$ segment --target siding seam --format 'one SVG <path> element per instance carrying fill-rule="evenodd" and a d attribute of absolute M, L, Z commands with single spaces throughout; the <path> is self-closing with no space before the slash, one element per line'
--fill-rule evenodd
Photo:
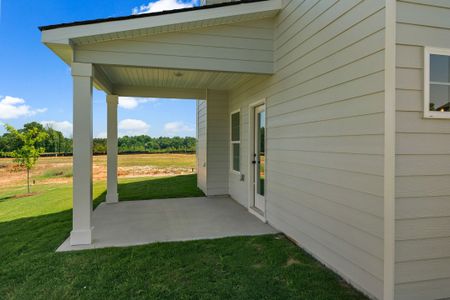
<path fill-rule="evenodd" d="M 396 139 L 396 56 L 396 0 L 386 0 L 385 3 L 385 110 L 384 165 L 384 262 L 384 275 L 383 300 L 393 300 L 395 296 L 395 196 L 396 192 L 395 187 L 395 176 L 396 171 L 395 167 L 396 151 L 395 147 Z"/>

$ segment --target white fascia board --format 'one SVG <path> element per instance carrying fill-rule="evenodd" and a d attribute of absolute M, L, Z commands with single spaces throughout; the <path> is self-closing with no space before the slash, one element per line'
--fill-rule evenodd
<path fill-rule="evenodd" d="M 122 20 L 103 22 L 75 26 L 63 27 L 42 31 L 42 43 L 69 44 L 71 39 L 120 32 L 136 30 L 147 28 L 154 28 L 196 22 L 203 22 L 216 19 L 222 19 L 230 17 L 242 16 L 246 15 L 279 11 L 282 7 L 282 0 L 269 0 L 271 1 L 247 3 L 201 10 L 197 10 L 170 14 L 145 17 L 133 19 Z"/>

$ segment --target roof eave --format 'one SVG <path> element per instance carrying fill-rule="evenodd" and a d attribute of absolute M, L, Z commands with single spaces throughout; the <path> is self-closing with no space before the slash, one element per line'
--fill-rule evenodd
<path fill-rule="evenodd" d="M 225 2 L 209 5 L 204 5 L 200 6 L 177 9 L 170 10 L 166 10 L 155 12 L 114 17 L 95 19 L 79 21 L 57 24 L 47 25 L 38 27 L 40 31 L 44 31 L 66 27 L 71 27 L 75 26 L 92 24 L 133 19 L 140 18 L 145 18 L 150 16 L 154 16 L 172 14 L 188 11 L 198 10 L 202 10 L 220 7 L 236 5 L 244 3 L 251 3 L 255 2 L 270 1 L 268 0 L 237 0 L 239 1 Z"/>
<path fill-rule="evenodd" d="M 151 28 L 155 28 L 186 24 L 194 22 L 199 22 L 215 20 L 261 13 L 274 12 L 278 12 L 282 6 L 282 0 L 268 0 L 266 1 L 251 1 L 239 2 L 233 5 L 227 5 L 211 6 L 205 9 L 176 10 L 171 13 L 161 14 L 152 14 L 131 18 L 124 18 L 106 19 L 102 21 L 89 22 L 81 23 L 63 24 L 59 27 L 42 27 L 42 42 L 46 44 L 61 44 L 70 45 L 72 39 L 75 39 L 92 36 L 107 35 L 107 34 Z"/>

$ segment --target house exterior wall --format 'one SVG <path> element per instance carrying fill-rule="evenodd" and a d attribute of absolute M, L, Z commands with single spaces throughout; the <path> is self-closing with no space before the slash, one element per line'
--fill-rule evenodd
<path fill-rule="evenodd" d="M 237 201 L 246 206 L 248 201 L 249 126 L 249 104 L 266 97 L 267 117 L 267 219 L 269 223 L 292 238 L 321 261 L 373 297 L 382 298 L 383 290 L 383 198 L 384 96 L 384 30 L 385 22 L 384 1 L 292 1 L 284 1 L 284 7 L 275 21 L 274 49 L 275 59 L 275 74 L 267 79 L 255 78 L 230 93 L 229 113 L 241 109 L 241 169 L 246 178 L 244 182 L 239 180 L 239 174 L 229 173 L 229 194 Z"/>
<path fill-rule="evenodd" d="M 395 269 L 396 278 L 395 299 L 430 299 L 450 297 L 450 123 L 450 119 L 423 119 L 424 46 L 450 48 L 450 2 L 437 0 L 415 1 L 397 1 L 397 42 L 396 46 L 397 62 L 397 75 L 396 116 L 397 120 L 396 191 L 396 262 Z"/>
<path fill-rule="evenodd" d="M 196 148 L 197 170 L 197 186 L 208 196 L 228 194 L 228 173 L 229 155 L 228 146 L 229 130 L 227 117 L 228 115 L 228 94 L 222 91 L 207 90 L 206 100 L 197 100 L 197 144 Z"/>
<path fill-rule="evenodd" d="M 206 137 L 207 135 L 206 141 L 207 145 L 206 150 L 206 167 L 207 181 L 206 193 L 208 196 L 217 195 L 223 195 L 228 194 L 228 170 L 229 158 L 228 141 L 229 137 L 228 114 L 228 93 L 221 91 L 207 90 L 206 109 L 206 122 L 207 126 Z"/>
<path fill-rule="evenodd" d="M 197 114 L 196 118 L 197 140 L 196 148 L 197 170 L 197 185 L 206 195 L 207 179 L 206 157 L 207 129 L 207 109 L 206 100 L 197 100 L 197 108 L 196 110 Z"/>

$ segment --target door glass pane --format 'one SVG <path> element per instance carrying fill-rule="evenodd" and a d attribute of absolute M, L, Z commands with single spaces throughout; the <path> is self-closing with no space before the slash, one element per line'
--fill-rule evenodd
<path fill-rule="evenodd" d="M 257 112 L 257 140 L 256 138 L 257 144 L 256 146 L 257 150 L 257 183 L 256 181 L 257 187 L 257 193 L 264 196 L 265 190 L 264 192 L 265 172 L 265 111 Z"/>
<path fill-rule="evenodd" d="M 233 170 L 238 171 L 239 173 L 240 169 L 240 144 L 238 143 L 234 143 L 233 146 Z"/>
<path fill-rule="evenodd" d="M 233 114 L 232 113 L 232 118 L 231 122 L 232 122 L 231 128 L 232 134 L 231 133 L 232 141 L 239 141 L 240 139 L 240 113 L 238 112 Z"/>

